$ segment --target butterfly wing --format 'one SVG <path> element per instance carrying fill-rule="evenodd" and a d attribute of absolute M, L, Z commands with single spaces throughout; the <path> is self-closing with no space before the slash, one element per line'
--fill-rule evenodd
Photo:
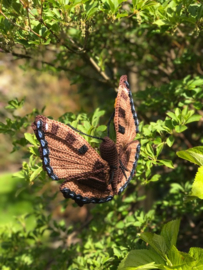
<path fill-rule="evenodd" d="M 93 202 L 98 203 L 104 202 L 112 199 L 113 192 L 109 184 L 110 170 L 108 163 L 100 157 L 98 153 L 90 146 L 86 140 L 70 127 L 64 124 L 39 115 L 36 117 L 35 122 L 31 125 L 41 145 L 39 149 L 44 169 L 53 180 L 65 179 L 65 182 L 61 185 L 60 189 L 64 196 L 64 197 L 73 199 L 80 205 Z"/>
<path fill-rule="evenodd" d="M 133 141 L 130 143 L 128 145 L 120 154 L 120 159 L 122 163 L 123 169 L 119 168 L 118 177 L 117 191 L 119 195 L 124 189 L 125 189 L 130 181 L 133 177 L 135 173 L 135 170 L 137 166 L 137 162 L 139 157 L 140 150 L 140 146 L 139 141 L 135 140 L 137 141 Z"/>
<path fill-rule="evenodd" d="M 115 108 L 114 124 L 116 132 L 116 146 L 118 153 L 120 165 L 119 169 L 119 173 L 117 187 L 117 191 L 118 193 L 122 192 L 134 175 L 136 166 L 137 166 L 137 161 L 139 157 L 140 145 L 138 141 L 133 141 L 138 131 L 139 124 L 136 113 L 131 91 L 130 92 L 129 86 L 126 74 L 120 78 L 120 79 L 117 97 L 116 101 Z"/>

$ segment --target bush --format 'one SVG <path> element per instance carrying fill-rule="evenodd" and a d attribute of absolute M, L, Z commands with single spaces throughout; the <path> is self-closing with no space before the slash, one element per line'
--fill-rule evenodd
<path fill-rule="evenodd" d="M 57 193 L 58 185 L 52 184 L 42 169 L 37 149 L 38 143 L 35 137 L 27 131 L 37 114 L 44 113 L 44 109 L 38 108 L 29 113 L 19 116 L 18 111 L 26 101 L 17 99 L 10 100 L 4 114 L 8 116 L 0 125 L 0 132 L 6 134 L 13 145 L 13 152 L 23 148 L 25 152 L 22 163 L 22 169 L 13 176 L 23 183 L 22 189 L 17 190 L 17 196 L 24 191 L 32 198 L 33 211 L 25 213 L 16 220 L 20 226 L 16 230 L 14 224 L 1 229 L 1 266 L 3 270 L 16 269 L 111 269 L 116 269 L 124 257 L 132 250 L 146 248 L 140 237 L 141 233 L 160 233 L 163 224 L 174 219 L 181 218 L 180 233 L 178 241 L 178 249 L 187 253 L 191 246 L 202 247 L 201 232 L 202 201 L 198 199 L 188 199 L 197 168 L 193 165 L 179 158 L 175 153 L 191 147 L 198 146 L 202 143 L 201 130 L 203 69 L 202 64 L 202 4 L 195 1 L 149 1 L 122 1 L 104 0 L 100 1 L 56 0 L 41 1 L 2 0 L 0 10 L 0 46 L 3 53 L 10 53 L 16 59 L 25 60 L 21 67 L 28 72 L 30 68 L 59 75 L 65 71 L 72 84 L 78 84 L 81 104 L 87 113 L 66 113 L 58 119 L 65 123 L 71 123 L 84 132 L 94 134 L 105 134 L 104 124 L 112 112 L 115 94 L 113 90 L 118 86 L 118 79 L 123 73 L 128 75 L 137 109 L 140 122 L 140 132 L 137 137 L 141 143 L 141 153 L 135 178 L 131 181 L 124 195 L 115 197 L 113 201 L 99 205 L 86 207 L 87 211 L 86 219 L 75 221 L 65 218 L 65 210 L 72 202 L 62 199 Z M 53 211 L 54 205 L 60 205 L 60 215 L 54 216 Z M 29 228 L 27 220 L 34 216 L 35 223 Z M 92 146 L 97 147 L 97 142 L 91 141 Z M 138 269 L 136 265 L 131 265 L 132 269 Z M 151 262 L 157 263 L 155 256 Z M 107 113 L 101 118 L 104 109 Z M 173 266 L 169 264 L 168 269 Z"/>

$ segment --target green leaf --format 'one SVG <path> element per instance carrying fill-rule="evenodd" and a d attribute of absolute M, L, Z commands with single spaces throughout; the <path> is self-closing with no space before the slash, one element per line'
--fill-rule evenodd
<path fill-rule="evenodd" d="M 157 253 L 152 250 L 147 250 L 141 249 L 143 250 L 134 250 L 130 251 L 128 255 L 122 260 L 118 267 L 118 270 L 142 270 L 147 269 L 145 270 L 155 269 L 159 269 L 159 264 L 163 264 L 165 262 L 164 261 Z"/>
<path fill-rule="evenodd" d="M 202 166 L 198 168 L 198 173 L 197 171 L 196 176 L 194 182 L 192 186 L 192 189 L 191 196 L 195 196 L 201 199 L 203 199 L 203 166 Z"/>
<path fill-rule="evenodd" d="M 159 19 L 153 22 L 153 24 L 155 24 L 160 27 L 161 26 L 168 24 L 165 20 Z"/>
<path fill-rule="evenodd" d="M 187 126 L 183 125 L 176 125 L 175 127 L 175 131 L 178 133 L 180 133 L 186 130 L 187 128 Z"/>
<path fill-rule="evenodd" d="M 41 172 L 42 171 L 42 167 L 38 167 L 31 175 L 30 177 L 30 181 L 33 181 Z"/>
<path fill-rule="evenodd" d="M 101 112 L 99 108 L 97 108 L 94 113 L 92 117 L 92 126 L 97 127 L 99 122 L 99 118 L 105 114 L 105 112 L 103 109 Z"/>
<path fill-rule="evenodd" d="M 155 182 L 159 180 L 161 176 L 162 175 L 156 174 L 150 179 L 150 182 Z"/>
<path fill-rule="evenodd" d="M 166 114 L 174 120 L 177 121 L 178 120 L 176 115 L 172 112 L 167 112 Z"/>
<path fill-rule="evenodd" d="M 182 186 L 178 183 L 171 183 L 171 186 L 170 193 L 174 193 L 173 194 L 180 192 L 184 192 L 184 190 Z"/>
<path fill-rule="evenodd" d="M 90 130 L 92 126 L 91 125 L 88 121 L 83 121 L 82 123 L 85 129 L 81 130 L 86 133 Z M 81 128 L 81 125 L 78 126 Z"/>
<path fill-rule="evenodd" d="M 167 255 L 170 262 L 173 266 L 172 270 L 173 269 L 175 268 L 173 267 L 178 267 L 176 268 L 174 269 L 178 269 L 180 270 L 185 269 L 184 266 L 185 266 L 185 262 L 184 257 L 180 251 L 174 246 L 172 246 Z M 170 267 L 169 269 L 171 269 Z"/>
<path fill-rule="evenodd" d="M 6 106 L 6 109 L 12 109 L 13 110 L 18 109 L 22 107 L 25 101 L 25 98 L 24 98 L 21 100 L 20 101 L 16 98 L 14 99 L 9 101 L 8 104 L 10 105 Z"/>
<path fill-rule="evenodd" d="M 25 178 L 24 171 L 22 170 L 18 172 L 13 174 L 12 177 L 21 179 Z"/>
<path fill-rule="evenodd" d="M 194 266 L 198 267 L 195 269 L 200 270 L 202 270 L 203 268 L 203 249 L 201 248 L 196 247 L 192 247 L 191 249 L 190 247 L 189 254 L 189 255 L 195 259 L 195 263 Z"/>
<path fill-rule="evenodd" d="M 98 12 L 98 7 L 95 7 L 98 5 L 98 1 L 94 1 L 93 3 L 92 1 L 92 5 L 89 5 L 89 2 L 87 2 L 87 6 L 86 13 L 87 19 L 88 19 L 97 12 Z"/>
<path fill-rule="evenodd" d="M 96 128 L 96 132 L 102 132 L 106 130 L 108 128 L 104 125 L 100 125 L 100 126 Z"/>
<path fill-rule="evenodd" d="M 146 146 L 146 148 L 147 152 L 150 157 L 154 158 L 155 154 L 154 156 L 154 152 L 152 147 L 150 143 L 149 142 Z"/>
<path fill-rule="evenodd" d="M 197 115 L 193 115 L 185 122 L 187 123 L 196 122 L 194 121 L 199 121 L 202 117 L 203 116 L 199 115 L 195 114 Z"/>
<path fill-rule="evenodd" d="M 148 232 L 146 232 L 141 234 L 140 238 L 150 245 L 156 252 L 162 256 L 166 256 L 165 255 L 168 249 L 166 243 L 166 242 L 163 236 L 155 234 Z"/>
<path fill-rule="evenodd" d="M 156 157 L 158 157 L 162 151 L 164 144 L 163 143 L 159 145 L 156 147 Z"/>
<path fill-rule="evenodd" d="M 29 149 L 30 153 L 36 156 L 39 156 L 39 152 L 38 147 L 29 147 Z"/>
<path fill-rule="evenodd" d="M 161 236 L 163 236 L 165 240 L 168 250 L 174 245 L 175 247 L 177 240 L 178 233 L 179 231 L 180 223 L 180 219 L 176 219 L 169 222 L 164 225 L 161 231 Z"/>
<path fill-rule="evenodd" d="M 24 133 L 24 136 L 26 140 L 35 146 L 38 146 L 38 142 L 34 134 L 26 133 Z"/>
<path fill-rule="evenodd" d="M 6 9 L 7 7 L 7 9 L 10 8 L 11 5 L 13 0 L 2 0 L 3 7 L 4 5 Z"/>
<path fill-rule="evenodd" d="M 158 160 L 158 162 L 166 166 L 166 167 L 173 168 L 174 168 L 173 164 L 171 160 Z"/>
<path fill-rule="evenodd" d="M 172 136 L 172 135 L 168 137 L 166 141 L 166 142 L 169 147 L 173 147 L 172 146 L 174 142 L 175 141 L 174 136 Z"/>
<path fill-rule="evenodd" d="M 187 160 L 191 162 L 200 166 L 203 166 L 203 146 L 196 146 L 198 147 L 191 148 L 187 150 L 179 151 L 176 153 L 179 157 Z"/>

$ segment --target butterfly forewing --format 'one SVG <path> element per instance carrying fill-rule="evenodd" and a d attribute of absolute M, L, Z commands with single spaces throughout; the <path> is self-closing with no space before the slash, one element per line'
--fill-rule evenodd
<path fill-rule="evenodd" d="M 99 199 L 108 198 L 108 196 L 112 195 L 111 187 L 109 184 L 109 166 L 107 162 L 101 158 L 99 154 L 89 145 L 87 141 L 70 127 L 57 121 L 51 120 L 43 116 L 37 116 L 32 126 L 35 133 L 41 145 L 39 149 L 44 168 L 50 177 L 54 180 L 62 179 L 66 180 L 60 189 L 66 197 L 75 198 L 73 197 L 80 196 L 75 199 L 78 203 L 81 197 L 82 204 L 92 202 L 96 195 Z"/>
<path fill-rule="evenodd" d="M 137 115 L 135 109 L 134 103 L 132 98 L 132 94 L 130 90 L 126 85 L 127 81 L 127 75 L 126 77 L 125 75 L 121 77 L 119 86 L 118 91 L 115 108 L 115 113 L 114 122 L 116 133 L 116 145 L 119 153 L 120 149 L 124 148 L 128 143 L 134 140 L 137 132 L 139 123 L 138 124 Z"/>

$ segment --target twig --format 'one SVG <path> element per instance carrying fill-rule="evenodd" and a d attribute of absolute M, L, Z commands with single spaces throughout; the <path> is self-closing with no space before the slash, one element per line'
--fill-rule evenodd
<path fill-rule="evenodd" d="M 41 38 L 45 41 L 47 40 L 41 36 L 31 29 L 28 30 L 21 26 L 17 24 L 12 21 L 4 14 L 2 10 L 0 10 L 0 14 L 1 14 L 13 25 L 27 32 L 31 32 L 40 38 Z"/>
<path fill-rule="evenodd" d="M 106 82 L 106 83 L 115 89 L 115 87 L 111 81 L 111 80 L 101 69 L 92 57 L 91 58 L 85 50 L 84 52 L 84 48 L 79 47 L 71 37 L 69 37 L 70 42 L 76 47 L 77 51 L 76 51 L 71 48 L 66 44 L 62 43 L 60 44 L 63 46 L 73 53 L 80 54 L 81 54 L 82 57 L 81 57 L 84 61 L 89 63 L 93 68 Z M 14 25 L 27 32 L 32 32 L 34 34 L 45 41 L 46 41 L 46 39 L 38 34 L 34 31 L 31 29 L 30 20 L 29 23 L 29 31 L 28 30 L 13 22 L 0 10 L 0 14 L 1 14 L 9 21 Z M 40 20 L 37 20 L 44 25 L 52 34 L 57 40 L 58 44 L 60 41 L 60 40 L 58 36 L 47 26 L 42 18 L 42 16 Z M 29 6 L 25 7 L 27 10 L 28 21 L 29 19 L 29 12 L 36 20 L 36 18 L 29 9 Z M 68 70 L 63 67 L 59 66 L 61 67 L 57 67 L 57 68 L 68 71 L 73 72 L 72 70 Z M 47 65 L 51 65 L 51 63 L 45 62 Z M 24 7 L 24 3 L 20 0 L 21 3 Z M 85 40 L 85 45 L 84 45 L 86 48 L 86 44 L 87 40 Z M 29 57 L 25 56 L 27 57 L 23 57 L 24 58 L 31 58 L 33 57 Z M 18 56 L 14 53 L 11 53 L 15 56 Z M 79 75 L 84 76 L 83 74 L 79 74 Z M 22 55 L 21 54 L 21 58 L 22 58 Z"/>

